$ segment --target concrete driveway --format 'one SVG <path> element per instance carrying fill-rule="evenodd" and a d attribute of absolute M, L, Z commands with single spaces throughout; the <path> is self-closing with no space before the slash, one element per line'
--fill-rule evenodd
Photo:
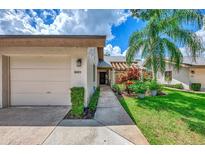
<path fill-rule="evenodd" d="M 4 109 L 0 109 L 0 144 L 43 144 L 47 137 L 52 133 L 56 126 L 61 121 L 68 111 L 70 107 L 58 107 L 54 106 L 56 107 L 13 107 Z"/>

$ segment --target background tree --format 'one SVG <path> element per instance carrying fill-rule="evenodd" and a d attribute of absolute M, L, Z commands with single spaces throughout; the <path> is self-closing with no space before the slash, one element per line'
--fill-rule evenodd
<path fill-rule="evenodd" d="M 202 48 L 202 44 L 200 38 L 196 35 L 194 31 L 193 31 L 186 27 L 191 26 L 200 29 L 203 25 L 203 16 L 199 10 L 131 10 L 132 16 L 143 20 L 146 24 L 144 28 L 133 33 L 130 38 L 129 43 L 129 48 L 125 58 L 130 65 L 132 61 L 137 53 L 141 52 L 141 56 L 145 61 L 145 67 L 152 69 L 153 77 L 156 81 L 156 75 L 158 71 L 164 73 L 165 69 L 165 63 L 166 65 L 165 59 L 167 59 L 174 64 L 175 68 L 180 69 L 180 64 L 183 60 L 183 56 L 180 50 L 180 47 L 186 47 L 190 50 L 190 54 L 195 61 L 196 56 L 200 53 Z"/>

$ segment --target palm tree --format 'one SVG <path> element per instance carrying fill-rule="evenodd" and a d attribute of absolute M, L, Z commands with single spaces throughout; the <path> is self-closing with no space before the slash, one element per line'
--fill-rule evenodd
<path fill-rule="evenodd" d="M 165 70 L 165 66 L 166 62 L 165 59 L 167 59 L 174 64 L 175 68 L 180 69 L 180 64 L 183 60 L 183 56 L 180 50 L 180 47 L 188 47 L 189 51 L 194 60 L 196 56 L 200 52 L 202 48 L 202 44 L 200 39 L 193 31 L 188 29 L 185 25 L 194 26 L 199 29 L 203 26 L 203 16 L 199 10 L 131 10 L 132 16 L 144 20 L 146 24 L 144 28 L 140 30 L 133 33 L 130 38 L 128 51 L 126 55 L 126 59 L 129 65 L 131 63 L 136 54 L 141 53 L 141 58 L 145 59 L 145 66 L 151 69 L 153 73 L 153 77 L 156 81 L 156 75 L 159 70 L 162 74 Z"/>

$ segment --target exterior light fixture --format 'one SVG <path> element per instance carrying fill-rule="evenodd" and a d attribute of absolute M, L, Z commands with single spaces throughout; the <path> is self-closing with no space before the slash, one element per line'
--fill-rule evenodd
<path fill-rule="evenodd" d="M 195 74 L 195 71 L 193 70 L 191 70 L 191 74 Z"/>
<path fill-rule="evenodd" d="M 76 63 L 77 67 L 81 67 L 82 65 L 82 59 L 77 59 Z"/>

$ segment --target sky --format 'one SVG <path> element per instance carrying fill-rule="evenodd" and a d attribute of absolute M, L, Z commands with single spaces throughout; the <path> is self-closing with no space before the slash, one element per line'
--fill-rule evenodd
<path fill-rule="evenodd" d="M 135 18 L 131 17 L 131 14 L 129 10 L 112 10 L 0 10 L 0 35 L 35 35 L 40 34 L 67 35 L 107 35 L 106 44 L 104 51 L 106 53 L 115 56 L 125 55 L 128 48 L 128 43 L 130 35 L 135 31 L 139 30 L 145 26 L 145 24 L 142 20 Z M 202 28 L 201 30 L 192 28 L 195 32 L 205 40 L 205 32 Z"/>

